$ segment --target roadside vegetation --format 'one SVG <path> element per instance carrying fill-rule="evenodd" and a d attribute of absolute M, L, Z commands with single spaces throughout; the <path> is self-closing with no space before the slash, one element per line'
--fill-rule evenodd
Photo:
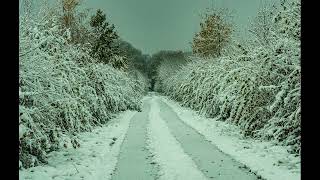
<path fill-rule="evenodd" d="M 186 106 L 196 110 L 209 117 L 217 117 L 221 120 L 238 125 L 242 130 L 244 136 L 273 141 L 277 144 L 284 145 L 291 147 L 290 153 L 299 154 L 301 142 L 301 105 L 300 94 L 301 82 L 300 53 L 300 10 L 301 4 L 299 0 L 283 1 L 277 6 L 266 5 L 262 6 L 257 16 L 252 20 L 252 24 L 249 30 L 252 36 L 245 41 L 238 41 L 233 33 L 235 28 L 228 17 L 226 11 L 209 9 L 203 16 L 203 20 L 200 24 L 200 31 L 194 37 L 192 45 L 193 53 L 163 52 L 153 55 L 151 59 L 153 66 L 150 78 L 155 80 L 154 90 L 159 91 Z M 184 54 L 177 58 L 177 54 Z"/>
<path fill-rule="evenodd" d="M 25 0 L 20 3 L 19 26 L 19 168 L 26 168 L 46 163 L 47 153 L 62 148 L 76 148 L 82 145 L 77 140 L 78 132 L 91 131 L 94 127 L 103 125 L 118 112 L 128 110 L 139 110 L 141 106 L 141 99 L 148 90 L 148 83 L 147 78 L 136 64 L 135 59 L 145 62 L 145 57 L 138 50 L 129 56 L 129 51 L 136 50 L 133 46 L 124 48 L 120 46 L 120 39 L 114 26 L 102 11 L 91 12 L 87 10 L 79 10 L 80 1 L 74 0 L 63 0 L 49 5 L 44 0 L 37 12 L 31 11 L 32 7 L 31 1 Z"/>

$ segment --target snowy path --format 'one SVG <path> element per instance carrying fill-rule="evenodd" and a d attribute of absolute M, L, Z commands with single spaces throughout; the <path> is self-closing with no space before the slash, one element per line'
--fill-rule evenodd
<path fill-rule="evenodd" d="M 171 100 L 164 96 L 158 96 L 159 99 L 169 105 L 183 122 L 194 129 L 204 137 L 208 141 L 215 145 L 222 151 L 230 156 L 239 162 L 243 163 L 249 169 L 265 179 L 270 180 L 299 180 L 301 174 L 300 170 L 301 166 L 300 162 L 301 162 L 300 156 L 288 153 L 290 147 L 280 146 L 272 142 L 268 142 L 254 139 L 246 138 L 240 133 L 241 131 L 239 127 L 216 119 L 217 118 L 207 118 L 188 108 L 182 107 L 176 102 Z"/>
<path fill-rule="evenodd" d="M 206 179 L 203 173 L 197 169 L 196 165 L 189 156 L 185 153 L 183 149 L 170 132 L 170 131 L 165 122 L 160 117 L 160 109 L 156 101 L 153 99 L 151 102 L 151 110 L 149 116 L 150 122 L 148 126 L 149 145 L 150 149 L 154 155 L 153 160 L 159 165 L 160 169 L 159 174 L 161 180 L 190 180 L 204 180 Z"/>
<path fill-rule="evenodd" d="M 199 168 L 207 177 L 211 179 L 230 180 L 234 179 L 241 180 L 251 180 L 258 178 L 248 170 L 243 168 L 244 166 L 222 152 L 215 146 L 208 141 L 206 141 L 204 137 L 195 130 L 184 123 L 180 119 L 172 109 L 168 105 L 164 103 L 160 100 L 158 100 L 161 110 L 160 117 L 166 121 L 172 133 L 177 139 L 181 144 L 186 153 L 190 155 Z"/>
<path fill-rule="evenodd" d="M 144 98 L 142 112 L 136 112 L 128 111 L 120 114 L 118 118 L 112 119 L 106 126 L 78 135 L 81 142 L 81 147 L 76 149 L 71 148 L 49 153 L 48 165 L 19 170 L 19 179 L 46 180 L 66 179 L 103 180 L 184 180 L 237 179 L 241 180 L 260 179 L 274 180 L 279 179 L 299 179 L 299 158 L 288 155 L 282 147 L 276 147 L 264 142 L 253 142 L 249 140 L 240 138 L 237 128 L 233 126 L 197 115 L 194 111 L 183 108 L 176 103 L 163 97 L 152 94 Z M 281 160 L 281 164 L 275 164 Z"/>
<path fill-rule="evenodd" d="M 150 180 L 155 179 L 157 170 L 155 165 L 151 162 L 150 157 L 151 155 L 147 148 L 147 144 L 146 143 L 147 139 L 146 132 L 147 131 L 146 126 L 148 119 L 147 113 L 150 109 L 150 105 L 145 100 L 143 104 L 143 108 L 142 112 L 137 112 L 133 118 L 132 117 L 131 123 L 121 149 L 118 162 L 117 167 L 111 180 L 128 180 L 132 179 L 141 180 Z"/>
<path fill-rule="evenodd" d="M 194 180 L 217 179 L 231 180 L 232 179 L 247 180 L 259 178 L 242 165 L 223 153 L 216 147 L 207 141 L 193 129 L 183 123 L 174 113 L 171 108 L 158 100 L 157 95 L 150 98 L 145 99 L 143 110 L 139 114 L 139 116 L 133 118 L 125 141 L 122 147 L 117 168 L 113 180 L 124 180 L 128 179 L 135 180 L 149 180 L 153 179 L 168 180 Z M 148 146 L 143 146 L 146 137 Z M 151 159 L 146 157 L 152 153 Z M 147 125 L 147 133 L 145 130 Z"/>

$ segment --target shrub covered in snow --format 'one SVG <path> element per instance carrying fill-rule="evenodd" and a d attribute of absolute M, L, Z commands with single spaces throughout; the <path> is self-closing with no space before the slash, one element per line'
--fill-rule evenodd
<path fill-rule="evenodd" d="M 35 20 L 20 18 L 19 35 L 19 114 L 19 165 L 27 168 L 46 162 L 46 154 L 61 147 L 67 147 L 72 146 L 75 148 L 80 146 L 76 136 L 78 132 L 89 131 L 94 127 L 106 123 L 115 113 L 129 109 L 134 110 L 140 110 L 141 98 L 146 91 L 147 83 L 146 78 L 138 72 L 133 73 L 113 68 L 111 65 L 100 63 L 90 55 L 91 44 L 78 44 L 70 43 L 70 32 L 60 26 L 58 17 L 53 16 L 50 18 L 44 18 Z"/>
<path fill-rule="evenodd" d="M 227 121 L 239 125 L 243 131 L 244 135 L 271 140 L 283 145 L 288 145 L 292 147 L 292 153 L 300 153 L 300 124 L 301 120 L 300 89 L 301 85 L 300 78 L 300 40 L 295 36 L 299 36 L 300 20 L 300 12 L 299 14 L 300 3 L 296 2 L 284 3 L 285 8 L 276 13 L 274 21 L 276 28 L 272 30 L 271 46 L 256 45 L 254 49 L 246 49 L 239 45 L 232 46 L 239 49 L 232 53 L 213 59 L 206 59 L 194 56 L 189 57 L 191 62 L 177 70 L 176 68 L 172 74 L 168 73 L 171 61 L 167 61 L 167 65 L 158 66 L 158 79 L 164 93 L 174 99 L 181 102 L 184 105 L 193 108 L 210 117 L 219 117 L 220 120 Z M 293 11 L 296 12 L 294 17 L 287 18 L 286 14 Z"/>
<path fill-rule="evenodd" d="M 190 54 L 185 52 L 180 51 L 168 50 L 163 50 L 154 54 L 153 54 L 148 63 L 148 74 L 149 78 L 151 81 L 151 88 L 152 90 L 161 91 L 161 83 L 163 79 L 170 76 L 176 72 L 182 64 L 185 64 L 187 60 L 188 59 L 184 58 Z"/>
<path fill-rule="evenodd" d="M 157 81 L 155 83 L 155 88 L 154 86 L 155 91 L 161 92 L 162 90 L 162 86 L 161 82 L 162 82 L 169 77 L 176 73 L 180 68 L 182 66 L 187 63 L 187 60 L 184 54 L 184 53 L 177 51 L 173 51 L 171 52 L 167 52 L 161 61 L 158 67 L 158 70 L 156 76 Z"/>

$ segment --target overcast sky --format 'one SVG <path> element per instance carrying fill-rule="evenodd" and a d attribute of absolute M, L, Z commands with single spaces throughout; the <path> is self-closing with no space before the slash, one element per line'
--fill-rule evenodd
<path fill-rule="evenodd" d="M 123 39 L 131 43 L 132 45 L 146 53 L 151 54 L 160 50 L 166 49 L 175 50 L 190 50 L 191 48 L 190 42 L 191 42 L 195 32 L 199 31 L 199 24 L 200 20 L 199 13 L 202 12 L 213 4 L 217 7 L 226 7 L 234 11 L 234 16 L 233 21 L 238 26 L 241 31 L 241 37 L 246 35 L 243 33 L 249 24 L 249 19 L 256 15 L 260 4 L 260 0 L 83 0 L 82 7 L 91 8 L 93 12 L 99 8 L 103 10 L 115 25 L 118 32 Z M 278 0 L 266 0 L 273 2 L 280 1 Z"/>

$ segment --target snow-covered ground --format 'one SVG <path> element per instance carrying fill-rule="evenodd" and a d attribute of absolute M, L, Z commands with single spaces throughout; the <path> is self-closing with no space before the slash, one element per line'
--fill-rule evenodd
<path fill-rule="evenodd" d="M 160 99 L 169 105 L 178 115 L 182 121 L 196 130 L 204 136 L 209 141 L 218 147 L 223 152 L 231 156 L 238 161 L 244 164 L 257 174 L 268 180 L 296 180 L 300 179 L 300 158 L 288 153 L 286 147 L 274 145 L 272 142 L 263 142 L 258 140 L 245 138 L 240 134 L 240 130 L 237 126 L 210 118 L 206 118 L 198 114 L 194 111 L 190 109 L 182 107 L 177 103 L 165 97 L 161 96 Z"/>
<path fill-rule="evenodd" d="M 239 161 L 255 173 L 248 176 L 253 177 L 259 175 L 268 180 L 295 180 L 300 179 L 300 158 L 288 153 L 286 147 L 273 145 L 273 143 L 244 138 L 240 133 L 240 129 L 236 126 L 227 123 L 204 117 L 189 109 L 181 107 L 178 103 L 156 94 L 151 94 L 145 97 L 142 112 L 125 111 L 102 127 L 98 127 L 93 131 L 79 134 L 81 146 L 76 149 L 68 148 L 53 152 L 48 155 L 48 164 L 19 171 L 19 179 L 45 180 L 52 179 L 56 180 L 73 179 L 107 180 L 114 179 L 112 175 L 115 171 L 121 173 L 121 177 L 129 177 L 133 180 L 142 177 L 144 173 L 155 173 L 160 180 L 198 180 L 210 178 L 225 180 L 227 176 L 222 171 L 226 171 L 239 179 L 239 171 L 247 171 L 240 168 Z M 187 141 L 181 141 L 175 132 L 188 133 L 188 138 L 196 140 L 195 133 L 204 135 L 197 135 L 198 139 L 195 151 L 201 153 L 193 153 L 185 146 Z M 156 167 L 156 173 L 142 165 L 139 172 L 142 176 L 138 176 L 137 172 L 119 165 L 122 159 L 137 166 L 141 164 L 151 164 Z M 164 102 L 178 115 L 175 121 L 181 123 L 177 130 L 176 126 L 169 125 L 168 120 L 174 120 L 160 100 Z M 137 162 L 136 158 L 143 150 L 145 154 L 152 154 L 152 160 L 144 157 Z M 211 157 L 215 158 L 210 160 L 211 165 L 206 165 L 206 160 Z M 137 142 L 141 143 L 138 148 L 132 148 Z M 207 156 L 203 156 L 204 150 L 209 150 Z M 208 176 L 208 170 L 216 176 Z M 135 131 L 140 132 L 139 136 L 134 136 Z M 237 167 L 231 170 L 229 165 Z M 140 138 L 147 136 L 146 140 Z M 230 156 L 233 161 L 228 160 Z M 143 133 L 141 129 L 146 129 Z M 119 157 L 124 157 L 118 161 Z"/>
<path fill-rule="evenodd" d="M 122 142 L 126 134 L 131 119 L 135 113 L 134 111 L 127 111 L 122 113 L 116 118 L 113 119 L 108 123 L 102 127 L 98 127 L 91 132 L 80 133 L 79 136 L 81 146 L 76 149 L 71 148 L 63 149 L 59 151 L 51 152 L 48 159 L 48 165 L 33 167 L 34 168 L 24 169 L 19 171 L 19 180 L 25 180 L 29 179 L 36 180 L 61 180 L 70 179 L 78 180 L 82 179 L 87 180 L 99 180 L 103 179 L 106 180 L 111 179 L 111 174 L 115 168 L 118 156 Z"/>
<path fill-rule="evenodd" d="M 183 150 L 179 143 L 170 132 L 169 129 L 164 120 L 161 119 L 160 114 L 160 108 L 155 99 L 150 100 L 151 108 L 149 114 L 148 137 L 149 148 L 154 154 L 153 158 L 155 163 L 159 164 L 159 179 L 162 180 L 205 180 L 206 178 L 204 174 L 198 169 L 194 162 Z"/>

